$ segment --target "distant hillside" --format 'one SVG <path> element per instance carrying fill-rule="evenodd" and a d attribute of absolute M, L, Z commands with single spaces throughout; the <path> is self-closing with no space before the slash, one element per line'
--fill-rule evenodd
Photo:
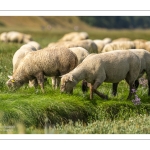
<path fill-rule="evenodd" d="M 18 29 L 25 28 L 23 29 L 41 30 L 51 30 L 55 29 L 71 30 L 87 30 L 91 27 L 84 22 L 83 22 L 78 18 L 80 17 L 72 16 L 0 16 L 0 28 L 9 27 L 7 28 L 14 29 Z"/>

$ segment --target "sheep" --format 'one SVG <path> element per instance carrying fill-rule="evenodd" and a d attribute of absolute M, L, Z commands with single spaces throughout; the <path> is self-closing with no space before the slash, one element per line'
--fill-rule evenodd
<path fill-rule="evenodd" d="M 55 46 L 53 45 L 57 46 L 62 45 L 68 48 L 76 47 L 80 47 L 84 48 L 90 53 L 98 53 L 98 49 L 97 46 L 92 40 L 88 39 L 88 40 L 74 41 L 61 42 L 51 43 L 48 45 L 48 47 Z"/>
<path fill-rule="evenodd" d="M 135 48 L 138 49 L 145 49 L 145 44 L 147 41 L 143 39 L 137 39 L 133 41 L 135 45 Z"/>
<path fill-rule="evenodd" d="M 22 45 L 15 53 L 14 53 L 12 61 L 13 67 L 13 73 L 14 73 L 16 69 L 17 69 L 20 63 L 23 59 L 27 53 L 34 51 L 36 51 L 36 48 L 34 46 L 27 44 Z M 32 81 L 29 81 L 29 87 L 36 86 L 36 84 L 34 80 L 30 80 Z M 13 77 L 9 75 L 8 77 L 11 78 Z"/>
<path fill-rule="evenodd" d="M 73 41 L 84 40 L 89 38 L 89 36 L 87 32 L 71 32 L 66 34 L 58 41 Z"/>
<path fill-rule="evenodd" d="M 102 40 L 103 41 L 105 45 L 112 42 L 112 39 L 107 37 Z"/>
<path fill-rule="evenodd" d="M 78 66 L 89 54 L 87 50 L 81 47 L 72 47 L 74 48 L 69 48 L 69 50 L 70 50 L 77 56 L 78 60 Z M 55 90 L 56 89 L 59 87 L 60 82 L 60 78 L 52 77 L 51 76 L 52 82 L 52 86 Z"/>
<path fill-rule="evenodd" d="M 118 38 L 113 40 L 112 42 L 118 42 L 127 41 L 131 41 L 131 39 L 124 37 L 120 38 Z"/>
<path fill-rule="evenodd" d="M 135 85 L 135 89 L 137 89 L 139 84 L 139 83 L 138 79 L 143 76 L 144 73 L 146 72 L 148 80 L 148 94 L 150 97 L 150 52 L 147 51 L 143 49 L 129 49 L 129 51 L 130 51 L 137 55 L 139 58 L 141 62 L 140 72 L 137 79 L 136 78 Z M 112 93 L 115 97 L 117 93 L 117 87 L 119 83 L 113 83 L 113 93 Z"/>
<path fill-rule="evenodd" d="M 81 47 L 73 47 L 68 49 L 70 50 L 74 53 L 75 53 L 78 59 L 78 64 L 80 64 L 89 54 L 89 52 L 85 49 Z"/>
<path fill-rule="evenodd" d="M 7 37 L 6 38 L 7 40 L 5 41 L 10 42 L 24 43 L 26 43 L 32 40 L 32 39 L 31 35 L 22 33 L 15 31 L 11 31 L 7 33 Z"/>
<path fill-rule="evenodd" d="M 85 80 L 89 83 L 91 84 L 90 95 L 90 99 L 93 99 L 93 92 L 100 96 L 100 97 L 104 99 L 108 99 L 108 96 L 101 93 L 96 89 L 104 82 L 115 83 L 121 82 L 120 81 L 125 79 L 126 81 L 129 85 L 129 93 L 128 98 L 129 100 L 132 96 L 131 90 L 134 88 L 134 83 L 137 78 L 139 74 L 141 65 L 139 57 L 136 56 L 133 52 L 124 50 L 117 50 L 115 51 L 108 52 L 106 53 L 96 54 L 89 56 L 83 60 L 84 61 L 80 64 L 74 69 L 68 73 L 62 76 L 61 80 L 61 84 L 60 91 L 62 92 L 73 93 L 73 89 L 77 83 L 81 80 Z"/>
<path fill-rule="evenodd" d="M 150 52 L 150 41 L 148 41 L 146 42 L 145 43 L 144 49 Z"/>
<path fill-rule="evenodd" d="M 96 39 L 92 41 L 97 45 L 98 51 L 98 53 L 101 53 L 104 46 L 105 46 L 105 42 L 104 44 L 103 40 L 100 40 Z"/>
<path fill-rule="evenodd" d="M 36 48 L 34 46 L 27 44 L 22 45 L 15 53 L 14 53 L 12 62 L 13 64 L 13 74 L 18 67 L 20 63 L 27 53 L 34 51 L 36 51 Z"/>
<path fill-rule="evenodd" d="M 105 45 L 102 51 L 102 52 L 106 52 L 116 50 L 124 50 L 131 49 L 135 49 L 135 47 L 134 42 L 130 41 L 127 41 L 123 42 L 115 42 L 108 44 Z"/>
<path fill-rule="evenodd" d="M 0 34 L 0 41 L 5 42 L 7 41 L 7 32 L 4 32 Z"/>
<path fill-rule="evenodd" d="M 26 55 L 15 71 L 12 76 L 6 83 L 6 84 L 8 87 L 9 88 L 17 89 L 21 87 L 24 83 L 26 83 L 30 80 L 31 80 L 35 79 L 40 86 L 43 93 L 44 93 L 44 76 L 53 76 L 61 78 L 59 76 L 64 74 L 72 70 L 77 66 L 78 62 L 77 56 L 72 52 L 68 49 L 63 47 L 54 47 L 52 48 L 46 48 L 36 51 L 31 52 Z"/>
<path fill-rule="evenodd" d="M 37 49 L 35 50 L 40 50 L 41 48 L 40 44 L 38 42 L 34 41 L 30 41 L 26 43 L 29 44 L 35 47 Z"/>

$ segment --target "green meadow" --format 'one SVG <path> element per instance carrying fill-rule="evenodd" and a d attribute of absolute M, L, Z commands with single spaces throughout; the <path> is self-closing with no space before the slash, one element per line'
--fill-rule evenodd
<path fill-rule="evenodd" d="M 111 96 L 111 92 L 112 84 L 108 83 L 104 83 L 97 89 L 100 91 L 108 95 L 109 99 L 105 101 L 96 95 L 95 94 L 93 100 L 89 100 L 89 92 L 85 95 L 82 94 L 80 81 L 75 87 L 73 95 L 61 93 L 59 89 L 56 90 L 52 89 L 51 81 L 50 77 L 45 83 L 45 93 L 43 94 L 39 88 L 37 93 L 34 88 L 30 88 L 26 84 L 16 91 L 10 91 L 5 84 L 8 79 L 8 75 L 12 75 L 12 61 L 13 55 L 17 49 L 19 49 L 22 44 L 14 43 L 6 43 L 0 42 L 0 134 L 17 134 L 21 133 L 28 134 L 43 134 L 47 133 L 52 134 L 144 134 L 150 133 L 150 97 L 148 97 L 147 86 L 141 84 L 136 93 L 141 100 L 141 105 L 136 105 L 131 101 L 127 99 L 129 88 L 125 81 L 120 82 L 118 89 L 118 93 L 116 97 Z M 113 39 L 121 37 L 127 37 L 132 40 L 137 39 L 143 39 L 150 40 L 150 30 L 116 30 L 95 29 L 87 31 L 91 39 L 102 39 L 106 37 Z M 61 38 L 66 33 L 71 31 L 54 30 L 50 31 L 20 30 L 22 32 L 31 34 L 34 40 L 41 44 L 42 48 L 46 47 L 50 42 L 55 42 Z M 8 31 L 11 29 L 5 28 L 1 28 L 0 32 Z"/>

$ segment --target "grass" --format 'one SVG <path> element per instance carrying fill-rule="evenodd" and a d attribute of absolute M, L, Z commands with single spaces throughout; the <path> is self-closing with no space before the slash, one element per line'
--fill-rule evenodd
<path fill-rule="evenodd" d="M 61 94 L 59 89 L 53 90 L 51 86 L 51 79 L 49 78 L 48 82 L 45 83 L 45 93 L 43 94 L 40 89 L 36 93 L 34 88 L 30 88 L 26 84 L 16 91 L 9 91 L 5 84 L 8 79 L 7 76 L 12 74 L 12 59 L 14 52 L 23 44 L 11 43 L 4 43 L 0 42 L 0 133 L 28 133 L 32 134 L 35 133 L 52 133 L 56 134 L 60 133 L 75 133 L 73 134 L 82 133 L 86 133 L 91 134 L 96 133 L 100 134 L 107 133 L 113 134 L 118 133 L 148 133 L 150 107 L 149 98 L 147 95 L 147 87 L 140 86 L 137 92 L 138 97 L 140 97 L 142 104 L 136 106 L 130 101 L 126 100 L 128 93 L 128 86 L 124 81 L 120 82 L 118 89 L 118 94 L 115 98 L 111 94 L 111 83 L 104 83 L 97 89 L 106 94 L 108 94 L 109 98 L 108 100 L 103 100 L 96 95 L 94 95 L 94 99 L 91 101 L 89 98 L 89 92 L 83 97 L 81 90 L 81 83 L 78 83 L 74 90 L 74 95 Z M 132 39 L 136 38 L 143 38 L 148 40 L 148 34 L 150 31 L 140 30 L 129 31 L 127 30 L 99 30 L 95 31 L 95 29 L 88 32 L 92 39 L 109 37 L 113 39 L 120 37 L 120 33 L 122 33 L 121 36 L 128 37 Z M 50 42 L 54 42 L 61 38 L 66 31 L 40 31 L 28 30 L 23 31 L 32 35 L 34 40 L 40 43 L 42 47 L 47 46 Z M 137 125 L 138 129 L 136 130 Z M 132 122 L 133 119 L 133 125 Z"/>

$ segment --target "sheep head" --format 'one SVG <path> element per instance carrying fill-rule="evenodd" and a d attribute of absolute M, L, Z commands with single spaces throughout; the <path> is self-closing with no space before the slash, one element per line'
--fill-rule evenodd
<path fill-rule="evenodd" d="M 73 92 L 73 88 L 75 85 L 75 80 L 73 79 L 73 75 L 69 74 L 65 74 L 67 75 L 60 76 L 62 77 L 61 80 L 61 84 L 60 88 L 61 92 L 64 92 L 72 94 Z"/>
<path fill-rule="evenodd" d="M 13 89 L 13 90 L 17 89 L 22 86 L 22 83 L 18 81 L 17 82 L 14 78 L 13 80 L 13 76 L 9 76 L 8 75 L 9 79 L 6 83 L 6 84 L 9 89 Z"/>

